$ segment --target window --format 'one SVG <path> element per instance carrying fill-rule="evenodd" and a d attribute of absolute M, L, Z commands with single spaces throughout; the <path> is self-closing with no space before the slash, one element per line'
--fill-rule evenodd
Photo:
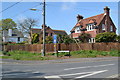
<path fill-rule="evenodd" d="M 105 26 L 106 25 L 102 24 L 102 30 L 105 30 Z"/>
<path fill-rule="evenodd" d="M 12 36 L 17 36 L 17 34 L 12 34 Z"/>
<path fill-rule="evenodd" d="M 113 31 L 113 26 L 110 26 L 110 31 Z"/>
<path fill-rule="evenodd" d="M 88 24 L 87 27 L 87 31 L 92 31 L 94 29 L 93 25 L 95 24 Z"/>
<path fill-rule="evenodd" d="M 51 33 L 50 35 L 52 36 L 54 34 Z"/>
<path fill-rule="evenodd" d="M 18 41 L 20 41 L 20 37 L 18 37 Z"/>
<path fill-rule="evenodd" d="M 79 27 L 76 27 L 75 32 L 76 33 L 80 33 L 80 30 L 81 26 L 77 26 Z"/>
<path fill-rule="evenodd" d="M 48 36 L 48 33 L 45 33 L 45 36 Z"/>

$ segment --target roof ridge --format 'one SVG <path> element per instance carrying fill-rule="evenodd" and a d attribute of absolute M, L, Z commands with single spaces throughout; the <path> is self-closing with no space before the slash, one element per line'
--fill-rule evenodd
<path fill-rule="evenodd" d="M 55 30 L 51 29 L 54 31 L 66 31 L 64 30 Z"/>
<path fill-rule="evenodd" d="M 105 13 L 103 13 L 93 16 L 86 18 L 84 19 L 87 19 L 97 16 L 104 14 Z M 83 18 L 82 20 L 84 20 Z"/>
<path fill-rule="evenodd" d="M 30 28 L 32 29 L 36 29 L 40 30 L 42 29 L 36 28 Z"/>

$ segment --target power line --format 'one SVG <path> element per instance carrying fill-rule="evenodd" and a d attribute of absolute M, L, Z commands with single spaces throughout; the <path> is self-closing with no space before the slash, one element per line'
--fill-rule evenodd
<path fill-rule="evenodd" d="M 17 2 L 14 4 L 8 7 L 0 12 L 1 14 L 3 12 L 16 5 L 22 1 L 24 0 L 19 0 L 21 1 Z"/>
<path fill-rule="evenodd" d="M 21 14 L 22 12 L 22 14 L 30 10 L 30 9 L 31 8 L 27 9 L 14 16 L 12 17 L 15 17 Z M 32 7 L 32 8 L 40 6 L 42 3 L 38 4 L 40 5 L 36 5 Z"/>

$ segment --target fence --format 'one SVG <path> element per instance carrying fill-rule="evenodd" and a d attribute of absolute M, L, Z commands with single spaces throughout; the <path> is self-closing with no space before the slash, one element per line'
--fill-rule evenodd
<path fill-rule="evenodd" d="M 68 50 L 72 51 L 83 50 L 92 50 L 105 51 L 116 50 L 120 50 L 120 43 L 80 43 L 78 44 L 74 43 L 70 43 L 72 44 L 67 45 L 69 44 L 57 44 L 56 47 L 57 50 Z M 6 51 L 19 50 L 33 52 L 41 52 L 42 46 L 42 44 L 33 44 L 29 45 L 31 44 L 28 44 L 24 45 L 6 45 L 5 48 Z M 46 52 L 54 52 L 54 44 L 46 44 Z"/>

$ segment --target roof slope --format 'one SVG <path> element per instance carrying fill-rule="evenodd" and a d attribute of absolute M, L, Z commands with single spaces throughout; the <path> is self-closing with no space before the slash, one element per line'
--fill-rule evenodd
<path fill-rule="evenodd" d="M 49 27 L 46 27 L 46 29 L 50 29 L 56 34 L 67 35 L 66 31 L 64 30 L 54 30 Z M 32 28 L 32 33 L 36 33 L 41 34 L 42 30 L 43 29 Z"/>
<path fill-rule="evenodd" d="M 35 33 L 40 34 L 41 30 L 42 29 L 32 28 L 32 33 L 34 34 Z"/>
<path fill-rule="evenodd" d="M 64 30 L 54 30 L 52 31 L 56 34 L 67 35 L 66 31 Z"/>
<path fill-rule="evenodd" d="M 75 25 L 71 31 L 74 31 L 77 26 L 84 26 L 81 28 L 86 28 L 86 24 L 92 23 L 95 22 L 96 24 L 96 26 L 98 26 L 104 17 L 105 15 L 104 14 L 106 13 L 103 13 L 101 14 L 87 18 L 81 20 Z"/>

